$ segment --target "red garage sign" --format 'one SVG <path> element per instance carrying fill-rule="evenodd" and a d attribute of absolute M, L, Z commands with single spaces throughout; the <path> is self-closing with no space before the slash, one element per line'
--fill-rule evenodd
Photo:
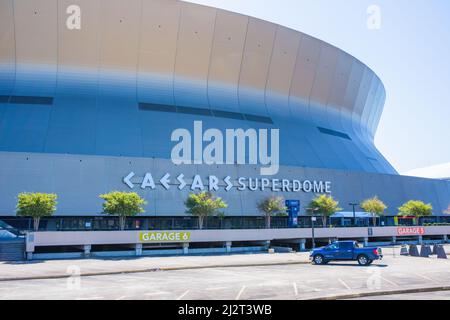
<path fill-rule="evenodd" d="M 418 235 L 423 235 L 425 232 L 425 228 L 421 227 L 398 227 L 397 230 L 397 235 L 401 236 Z"/>

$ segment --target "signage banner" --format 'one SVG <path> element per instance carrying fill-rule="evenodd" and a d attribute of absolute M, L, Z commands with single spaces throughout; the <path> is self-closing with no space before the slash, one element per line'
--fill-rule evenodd
<path fill-rule="evenodd" d="M 179 174 L 173 177 L 170 173 L 165 173 L 162 177 L 153 175 L 152 173 L 148 172 L 138 177 L 134 172 L 130 172 L 127 176 L 123 177 L 122 182 L 132 189 L 139 185 L 142 190 L 160 188 L 163 190 L 169 190 L 175 187 L 181 191 L 187 188 L 191 191 L 209 191 L 214 192 L 222 189 L 228 192 L 232 190 L 243 191 L 256 191 L 287 192 L 299 192 L 321 194 L 331 194 L 332 190 L 332 185 L 331 181 L 316 180 L 278 179 L 239 177 L 233 179 L 230 175 L 223 178 L 212 175 L 206 176 L 196 175 L 192 177 L 188 177 L 183 174 Z"/>
<path fill-rule="evenodd" d="M 191 233 L 189 232 L 140 232 L 139 237 L 139 241 L 142 242 L 148 243 L 149 242 L 161 243 L 162 242 L 184 242 L 189 241 L 191 237 Z"/>
<path fill-rule="evenodd" d="M 402 236 L 417 235 L 421 235 L 425 234 L 425 228 L 423 227 L 398 227 L 397 230 L 397 235 Z"/>

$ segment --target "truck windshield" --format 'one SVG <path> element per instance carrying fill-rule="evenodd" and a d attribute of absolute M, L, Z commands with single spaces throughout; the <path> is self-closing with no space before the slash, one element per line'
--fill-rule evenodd
<path fill-rule="evenodd" d="M 335 244 L 330 244 L 327 248 L 331 250 L 337 250 L 338 248 L 338 244 L 337 244 L 333 243 Z"/>

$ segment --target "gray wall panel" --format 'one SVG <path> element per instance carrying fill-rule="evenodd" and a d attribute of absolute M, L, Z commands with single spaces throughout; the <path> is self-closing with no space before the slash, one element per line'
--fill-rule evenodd
<path fill-rule="evenodd" d="M 214 166 L 174 166 L 170 161 L 161 159 L 64 155 L 9 153 L 0 153 L 0 191 L 3 196 L 0 205 L 0 215 L 5 216 L 14 215 L 17 194 L 21 192 L 55 192 L 59 195 L 57 215 L 85 215 L 100 214 L 102 201 L 98 198 L 99 194 L 115 190 L 130 190 L 122 181 L 123 177 L 134 171 L 136 175 L 132 181 L 136 183 L 133 190 L 139 193 L 149 201 L 145 214 L 162 216 L 184 215 L 184 202 L 190 191 L 188 187 L 180 192 L 177 187 L 176 176 L 181 173 L 185 174 L 187 183 L 191 183 L 194 176 L 199 173 L 207 187 L 207 178 L 211 173 L 221 179 L 229 175 L 237 187 L 237 176 L 256 178 L 260 178 L 258 167 L 248 166 L 222 166 L 218 168 Z M 338 200 L 345 211 L 349 211 L 348 202 L 359 202 L 367 198 L 377 195 L 389 206 L 388 214 L 396 214 L 399 206 L 408 200 L 417 199 L 432 203 L 435 209 L 435 214 L 441 214 L 444 203 L 450 203 L 449 182 L 443 181 L 380 174 L 351 172 L 336 170 L 289 167 L 284 166 L 274 178 L 282 179 L 317 180 L 329 180 L 332 184 L 332 195 Z M 314 194 L 301 192 L 272 193 L 269 189 L 264 192 L 240 191 L 233 189 L 229 192 L 222 190 L 226 183 L 220 182 L 220 191 L 216 193 L 229 203 L 229 208 L 223 211 L 229 215 L 260 215 L 256 208 L 257 201 L 265 196 L 273 194 L 283 196 L 287 199 L 298 199 L 302 201 L 302 214 Z M 139 183 L 146 172 L 152 173 L 156 186 L 156 190 L 141 190 Z M 171 173 L 170 190 L 164 190 L 159 181 L 165 173 Z"/>
<path fill-rule="evenodd" d="M 13 0 L 5 0 L 0 2 L 0 95 L 10 95 L 13 89 L 15 76 L 15 41 L 14 18 L 14 9 Z"/>

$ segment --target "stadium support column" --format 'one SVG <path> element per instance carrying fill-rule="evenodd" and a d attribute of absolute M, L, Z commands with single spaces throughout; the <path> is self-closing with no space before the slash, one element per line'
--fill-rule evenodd
<path fill-rule="evenodd" d="M 367 236 L 365 239 L 364 237 L 364 246 L 367 247 L 368 247 L 369 238 L 368 240 Z"/>
<path fill-rule="evenodd" d="M 226 253 L 231 253 L 232 242 L 230 241 L 228 241 L 225 243 L 226 247 Z"/>
<path fill-rule="evenodd" d="M 421 234 L 419 237 L 418 235 L 418 242 L 421 246 L 423 243 L 423 238 Z"/>
<path fill-rule="evenodd" d="M 397 241 L 397 237 L 395 236 L 393 236 L 392 239 L 392 244 L 395 245 Z"/>
<path fill-rule="evenodd" d="M 301 239 L 299 245 L 299 251 L 302 252 L 306 251 L 306 239 Z"/>
<path fill-rule="evenodd" d="M 448 235 L 443 235 L 443 239 L 444 243 L 448 243 Z"/>
<path fill-rule="evenodd" d="M 183 254 L 187 255 L 189 252 L 189 243 L 183 243 Z"/>
<path fill-rule="evenodd" d="M 139 244 L 135 244 L 135 254 L 136 256 L 140 256 L 142 255 L 142 251 L 143 247 L 142 243 L 137 243 Z"/>
<path fill-rule="evenodd" d="M 84 257 L 89 257 L 91 253 L 91 245 L 84 245 L 83 248 L 84 253 Z"/>
<path fill-rule="evenodd" d="M 26 254 L 26 259 L 28 260 L 32 260 L 33 258 L 33 254 L 35 250 L 34 239 L 35 241 L 35 236 L 33 232 L 27 232 L 26 237 L 26 250 L 25 248 Z"/>

